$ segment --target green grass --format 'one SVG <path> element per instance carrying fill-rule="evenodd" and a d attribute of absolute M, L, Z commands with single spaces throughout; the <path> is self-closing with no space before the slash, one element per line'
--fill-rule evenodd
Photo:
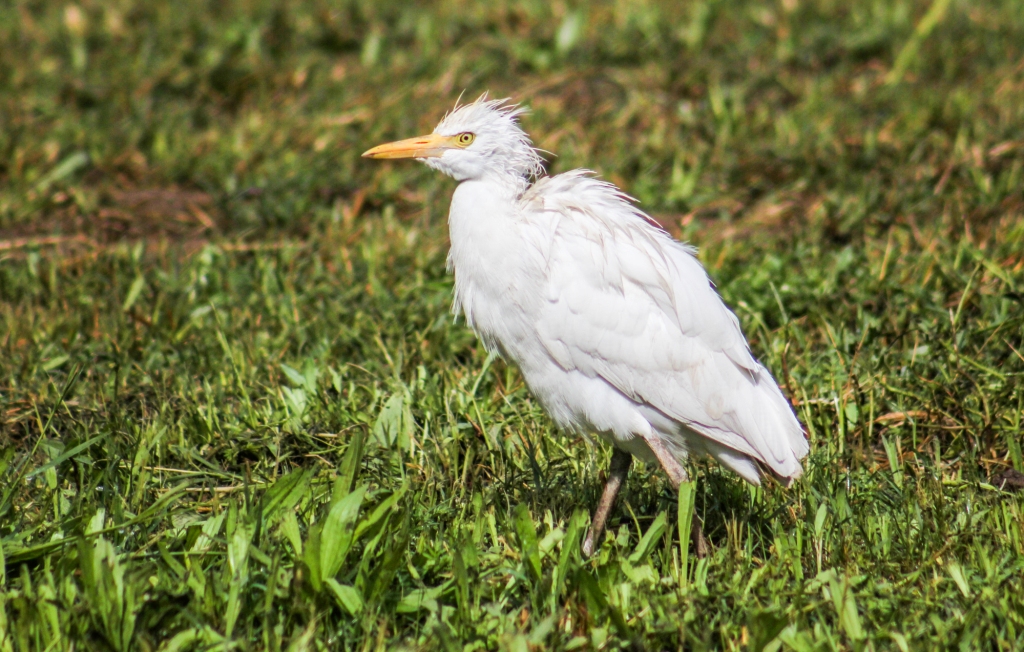
<path fill-rule="evenodd" d="M 0 9 L 0 652 L 19 650 L 726 649 L 1019 649 L 1024 646 L 1024 492 L 1012 492 L 1012 469 L 1024 473 L 1024 10 L 1019 0 L 843 3 L 826 0 L 557 3 L 535 2 L 445 3 L 83 0 L 79 5 L 13 0 Z M 597 498 L 610 453 L 554 429 L 513 368 L 488 357 L 469 331 L 448 314 L 452 282 L 444 273 L 449 181 L 419 166 L 364 162 L 358 154 L 378 142 L 428 131 L 462 92 L 512 96 L 534 107 L 524 122 L 556 172 L 586 165 L 622 186 L 677 235 L 692 242 L 762 358 L 790 395 L 813 443 L 805 476 L 791 488 L 751 488 L 714 465 L 696 461 L 696 505 L 715 550 L 698 562 L 678 546 L 676 498 L 657 469 L 634 469 L 596 559 L 581 561 L 578 540 Z"/>

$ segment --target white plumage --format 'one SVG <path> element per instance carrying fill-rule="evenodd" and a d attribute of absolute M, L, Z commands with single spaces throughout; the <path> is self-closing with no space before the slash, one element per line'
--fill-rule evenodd
<path fill-rule="evenodd" d="M 659 461 L 676 481 L 681 459 L 692 453 L 709 455 L 756 485 L 766 468 L 786 482 L 800 476 L 808 445 L 800 425 L 770 373 L 752 357 L 735 315 L 724 305 L 690 247 L 674 240 L 611 184 L 596 179 L 585 169 L 543 178 L 541 160 L 517 122 L 520 108 L 482 99 L 450 112 L 431 135 L 376 147 L 364 155 L 375 158 L 416 158 L 460 181 L 451 202 L 449 267 L 455 277 L 455 308 L 486 345 L 518 365 L 528 386 L 561 428 L 598 435 L 617 448 L 650 462 Z"/>

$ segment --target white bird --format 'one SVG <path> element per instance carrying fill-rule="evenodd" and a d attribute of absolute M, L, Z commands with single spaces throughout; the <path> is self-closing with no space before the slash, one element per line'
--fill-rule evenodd
<path fill-rule="evenodd" d="M 414 158 L 458 180 L 449 212 L 450 248 L 448 267 L 455 277 L 453 312 L 461 313 L 487 348 L 516 363 L 529 389 L 559 426 L 572 432 L 595 433 L 614 447 L 609 477 L 582 550 L 589 556 L 599 544 L 608 514 L 634 457 L 663 466 L 675 488 L 688 479 L 682 463 L 689 454 L 708 455 L 756 486 L 767 472 L 788 483 L 801 475 L 808 444 L 801 426 L 771 374 L 753 358 L 738 321 L 715 290 L 692 247 L 674 240 L 615 186 L 582 169 L 545 177 L 541 158 L 516 120 L 525 109 L 485 97 L 449 112 L 431 134 L 373 147 L 362 156 L 379 159 Z M 706 546 L 694 518 L 698 555 Z"/>

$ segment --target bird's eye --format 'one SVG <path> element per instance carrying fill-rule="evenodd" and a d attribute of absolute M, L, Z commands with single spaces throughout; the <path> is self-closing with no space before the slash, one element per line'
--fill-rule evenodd
<path fill-rule="evenodd" d="M 460 134 L 456 138 L 456 143 L 462 147 L 466 147 L 470 145 L 475 139 L 475 134 L 469 132 L 465 132 Z"/>

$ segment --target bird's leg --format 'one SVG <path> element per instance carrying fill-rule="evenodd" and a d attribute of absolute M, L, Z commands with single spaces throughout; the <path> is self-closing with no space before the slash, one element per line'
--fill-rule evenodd
<path fill-rule="evenodd" d="M 677 493 L 680 485 L 688 480 L 688 475 L 685 469 L 674 456 L 665 447 L 659 438 L 655 435 L 644 439 L 668 475 L 673 486 Z M 694 545 L 694 551 L 697 558 L 704 558 L 710 552 L 710 547 L 703 533 L 702 523 L 695 512 L 692 519 L 691 530 L 691 538 Z"/>
<path fill-rule="evenodd" d="M 587 557 L 591 556 L 599 544 L 604 531 L 607 518 L 614 504 L 617 495 L 628 474 L 632 461 L 632 455 L 615 447 L 610 464 L 609 475 L 596 511 L 587 535 L 582 546 L 583 555 Z"/>

